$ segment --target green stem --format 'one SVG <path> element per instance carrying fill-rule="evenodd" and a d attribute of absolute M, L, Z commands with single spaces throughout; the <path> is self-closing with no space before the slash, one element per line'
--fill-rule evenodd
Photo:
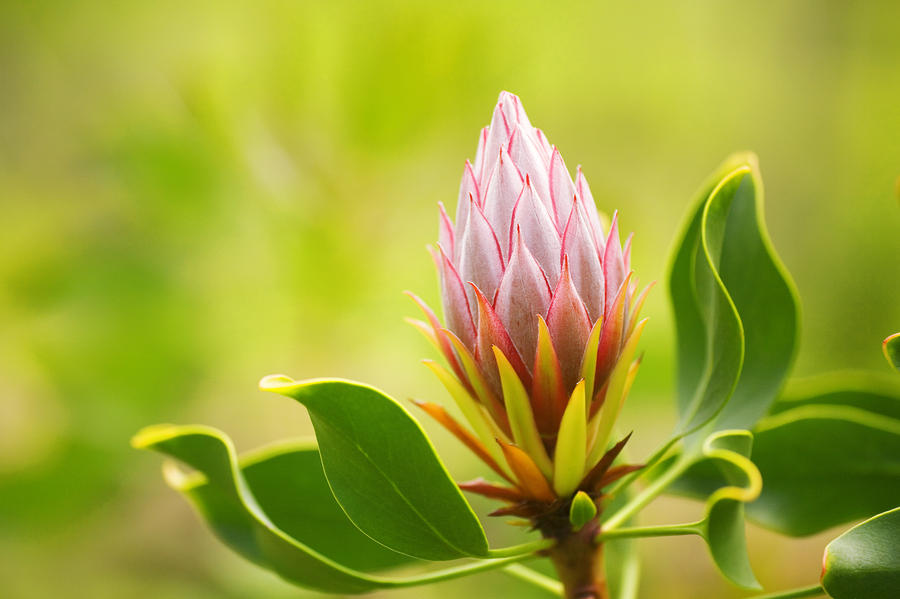
<path fill-rule="evenodd" d="M 632 482 L 648 473 L 654 466 L 666 456 L 669 451 L 682 437 L 677 436 L 666 443 L 649 458 L 644 464 L 643 468 L 625 476 L 608 490 L 607 494 L 611 496 L 623 489 L 629 486 Z"/>
<path fill-rule="evenodd" d="M 642 509 L 660 494 L 684 472 L 692 463 L 693 459 L 682 456 L 667 470 L 658 478 L 645 488 L 603 523 L 603 532 L 607 533 L 617 528 Z"/>
<path fill-rule="evenodd" d="M 546 591 L 558 597 L 562 597 L 564 592 L 563 586 L 561 582 L 525 566 L 518 564 L 513 564 L 503 568 L 503 572 L 520 579 Z"/>
<path fill-rule="evenodd" d="M 826 594 L 820 584 L 807 587 L 779 592 L 771 594 L 760 595 L 749 598 L 750 599 L 793 599 L 820 596 Z"/>
<path fill-rule="evenodd" d="M 521 561 L 534 557 L 534 554 L 524 554 L 502 559 L 484 560 L 452 568 L 426 573 L 421 575 L 398 579 L 382 579 L 382 588 L 402 588 L 429 584 L 467 576 L 476 573 L 509 566 Z"/>
<path fill-rule="evenodd" d="M 497 549 L 489 549 L 486 557 L 493 558 L 499 558 L 512 557 L 524 555 L 530 555 L 549 548 L 555 543 L 551 540 L 545 539 L 539 539 L 534 541 L 518 545 Z"/>
<path fill-rule="evenodd" d="M 600 542 L 617 538 L 660 537 L 669 536 L 692 535 L 703 535 L 703 529 L 704 521 L 699 521 L 694 523 L 624 528 L 612 530 L 602 530 L 597 540 Z"/>

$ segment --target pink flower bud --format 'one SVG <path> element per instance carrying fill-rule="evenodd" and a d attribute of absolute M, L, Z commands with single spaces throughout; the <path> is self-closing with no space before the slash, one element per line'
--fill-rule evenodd
<path fill-rule="evenodd" d="M 580 381 L 585 381 L 585 423 L 567 415 L 567 427 L 587 431 L 586 455 L 594 460 L 577 460 L 579 473 L 566 472 L 566 465 L 554 465 L 561 481 L 547 481 L 559 493 L 573 492 L 568 481 L 583 479 L 604 453 L 612 423 L 628 389 L 608 382 L 618 372 L 618 380 L 633 380 L 632 363 L 634 346 L 643 327 L 635 326 L 644 295 L 637 296 L 629 270 L 630 236 L 623 250 L 619 236 L 617 215 L 606 232 L 580 166 L 574 182 L 559 151 L 531 124 L 517 95 L 501 92 L 489 126 L 481 131 L 474 163 L 465 162 L 454 224 L 440 206 L 439 250 L 434 253 L 441 281 L 444 327 L 428 311 L 430 323 L 420 323 L 446 357 L 462 389 L 485 409 L 481 411 L 504 443 L 515 443 L 542 468 L 523 468 L 520 463 L 510 465 L 510 473 L 547 471 L 547 458 L 553 459 L 565 408 Z M 532 425 L 521 425 L 521 406 L 517 403 L 514 432 L 509 425 L 510 401 L 503 391 L 524 388 L 532 403 Z M 543 449 L 515 437 L 515 431 L 539 431 Z M 492 439 L 483 439 L 499 462 L 510 451 L 497 452 Z M 539 340 L 539 320 L 545 321 L 550 339 Z M 495 351 L 500 351 L 510 366 L 500 372 Z M 536 482 L 519 480 L 519 489 L 527 495 Z M 515 387 L 503 378 L 504 374 L 518 378 Z M 484 423 L 469 423 L 477 430 L 485 430 Z M 605 397 L 612 387 L 621 397 Z M 553 346 L 539 351 L 542 342 Z"/>

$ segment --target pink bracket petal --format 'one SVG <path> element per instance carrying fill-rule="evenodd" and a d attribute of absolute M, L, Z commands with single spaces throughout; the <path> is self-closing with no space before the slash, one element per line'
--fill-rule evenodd
<path fill-rule="evenodd" d="M 579 207 L 580 202 L 576 199 L 574 203 L 563 235 L 562 246 L 562 254 L 567 257 L 572 278 L 580 296 L 588 310 L 592 322 L 596 321 L 603 313 L 604 303 L 604 289 L 609 286 L 605 278 L 597 250 L 588 228 L 582 217 Z"/>
<path fill-rule="evenodd" d="M 513 210 L 511 232 L 519 229 L 526 245 L 547 277 L 551 287 L 556 285 L 559 275 L 561 248 L 561 242 L 550 215 L 545 206 L 530 183 L 530 177 L 526 177 L 526 182 Z M 511 248 L 513 239 L 511 234 L 509 242 Z"/>
<path fill-rule="evenodd" d="M 623 253 L 620 241 L 618 229 L 618 213 L 614 213 L 607 240 L 603 260 L 603 270 L 606 283 L 606 289 L 605 298 L 606 306 L 610 306 L 624 278 L 626 273 Z"/>
<path fill-rule="evenodd" d="M 465 287 L 461 278 L 456 269 L 440 245 L 439 246 L 441 269 L 441 279 L 442 299 L 447 327 L 459 337 L 467 347 L 474 348 L 476 331 Z"/>
<path fill-rule="evenodd" d="M 567 257 L 563 256 L 562 275 L 554 291 L 547 317 L 549 332 L 560 361 L 565 389 L 570 392 L 581 377 L 581 364 L 586 344 L 591 331 L 591 319 L 570 275 Z"/>
<path fill-rule="evenodd" d="M 495 394 L 502 397 L 502 387 L 492 347 L 496 346 L 503 352 L 527 389 L 531 387 L 532 377 L 524 363 L 502 322 L 481 290 L 476 285 L 469 283 L 477 297 L 478 311 L 478 329 L 476 341 L 475 359 Z"/>
<path fill-rule="evenodd" d="M 450 256 L 455 256 L 454 251 L 455 237 L 453 225 L 448 215 L 442 202 L 438 202 L 439 210 L 439 244 L 448 252 Z"/>
<path fill-rule="evenodd" d="M 511 233 L 510 228 L 514 206 L 523 188 L 523 178 L 507 153 L 501 148 L 490 179 L 484 194 L 483 208 L 485 216 L 501 242 L 501 249 L 504 261 L 508 259 L 511 248 L 506 242 L 510 237 Z"/>
<path fill-rule="evenodd" d="M 537 316 L 545 315 L 550 303 L 551 291 L 545 275 L 523 242 L 521 234 L 518 233 L 512 254 L 497 293 L 494 308 L 522 358 L 528 364 L 533 362 L 536 350 L 537 334 Z"/>
<path fill-rule="evenodd" d="M 548 162 L 542 157 L 532 130 L 528 131 L 520 124 L 513 133 L 508 143 L 508 152 L 521 174 L 530 176 L 532 183 L 548 210 L 552 211 L 550 196 Z"/>
<path fill-rule="evenodd" d="M 570 214 L 576 192 L 572 180 L 559 151 L 554 146 L 549 168 L 549 177 L 550 197 L 553 208 L 553 215 L 558 231 L 562 231 Z"/>
<path fill-rule="evenodd" d="M 466 282 L 473 282 L 485 293 L 492 297 L 496 291 L 502 277 L 504 266 L 500 245 L 493 229 L 489 223 L 480 207 L 470 199 L 469 206 L 469 217 L 465 234 L 461 242 L 460 258 L 457 262 L 460 276 Z M 477 308 L 474 294 L 470 292 L 469 297 L 470 308 L 473 314 Z"/>

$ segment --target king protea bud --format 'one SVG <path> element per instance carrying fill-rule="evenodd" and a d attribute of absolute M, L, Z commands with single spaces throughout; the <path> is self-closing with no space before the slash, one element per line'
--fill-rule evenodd
<path fill-rule="evenodd" d="M 596 497 L 603 485 L 628 471 L 628 467 L 609 468 L 625 442 L 609 448 L 613 427 L 636 373 L 635 348 L 645 323 L 637 318 L 647 290 L 638 295 L 630 267 L 630 237 L 622 247 L 616 215 L 606 227 L 579 167 L 574 182 L 560 153 L 528 119 L 517 95 L 502 91 L 489 126 L 482 129 L 474 162 L 465 163 L 454 223 L 441 204 L 439 242 L 432 252 L 440 275 L 444 324 L 417 298 L 429 322 L 413 321 L 442 352 L 451 369 L 425 361 L 451 393 L 472 431 L 452 419 L 439 405 L 418 402 L 514 487 L 503 487 L 480 480 L 462 485 L 465 489 L 512 502 L 520 507 L 499 513 L 522 513 L 522 506 L 553 502 L 582 490 Z"/>

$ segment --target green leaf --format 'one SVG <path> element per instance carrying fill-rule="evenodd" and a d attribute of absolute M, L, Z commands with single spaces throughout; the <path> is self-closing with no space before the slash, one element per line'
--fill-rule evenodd
<path fill-rule="evenodd" d="M 806 405 L 829 405 L 848 406 L 900 420 L 900 379 L 893 375 L 873 372 L 860 372 L 847 371 L 828 373 L 789 381 L 784 391 L 772 407 L 770 414 L 776 414 Z"/>
<path fill-rule="evenodd" d="M 333 497 L 322 469 L 319 453 L 314 441 L 288 441 L 268 446 L 244 455 L 239 461 L 242 474 L 259 507 L 278 528 L 293 538 L 328 558 L 347 567 L 363 571 L 378 571 L 413 562 L 414 559 L 386 548 L 366 536 L 351 523 Z M 174 478 L 181 483 L 176 488 L 187 495 L 202 514 L 206 514 L 210 524 L 217 533 L 229 532 L 231 517 L 238 522 L 248 522 L 245 510 L 228 494 L 199 474 L 192 476 Z M 223 518 L 211 517 L 220 514 Z"/>
<path fill-rule="evenodd" d="M 754 436 L 746 430 L 727 430 L 714 432 L 704 440 L 698 457 L 693 453 L 685 454 L 660 462 L 649 475 L 651 480 L 647 489 L 665 488 L 675 481 L 675 485 L 668 488 L 676 490 L 685 486 L 685 480 L 679 477 L 685 468 L 698 466 L 693 461 L 697 459 L 704 469 L 703 474 L 713 483 L 702 488 L 702 492 L 692 489 L 693 495 L 707 499 L 704 519 L 693 523 L 620 528 L 621 514 L 634 513 L 628 506 L 644 504 L 641 495 L 625 505 L 605 522 L 601 538 L 614 540 L 631 538 L 682 535 L 699 535 L 706 541 L 712 558 L 719 570 L 730 582 L 747 589 L 761 588 L 752 571 L 747 553 L 745 533 L 744 504 L 755 500 L 759 495 L 762 485 L 762 479 L 758 470 L 749 458 Z M 695 483 L 698 478 L 692 477 L 688 480 Z"/>
<path fill-rule="evenodd" d="M 680 419 L 677 435 L 690 434 L 716 418 L 716 423 L 710 430 L 751 427 L 768 409 L 782 384 L 795 354 L 798 317 L 797 300 L 789 279 L 773 250 L 766 231 L 762 211 L 762 186 L 755 157 L 751 155 L 737 155 L 730 158 L 703 187 L 675 253 L 670 276 L 670 288 L 675 314 L 678 350 L 678 404 Z"/>
<path fill-rule="evenodd" d="M 308 409 L 317 437 L 326 476 L 336 499 L 352 522 L 366 534 L 393 550 L 422 559 L 437 560 L 488 556 L 488 546 L 484 531 L 470 506 L 450 476 L 418 422 L 396 401 L 372 387 L 343 380 L 320 380 L 297 382 L 282 376 L 270 376 L 261 381 L 260 388 L 294 398 Z"/>
<path fill-rule="evenodd" d="M 749 458 L 754 436 L 747 431 L 733 430 L 714 433 L 705 441 L 703 450 L 705 457 L 717 465 L 728 485 L 718 489 L 708 498 L 705 522 L 705 537 L 714 561 L 724 576 L 740 587 L 748 589 L 757 589 L 761 588 L 752 571 L 747 553 L 745 531 L 744 504 L 755 500 L 759 495 L 762 485 L 761 475 Z"/>
<path fill-rule="evenodd" d="M 224 542 L 244 557 L 275 572 L 292 583 L 309 588 L 333 593 L 357 593 L 392 586 L 334 561 L 321 552 L 288 534 L 263 509 L 263 504 L 255 498 L 238 465 L 233 446 L 228 438 L 215 429 L 199 426 L 181 427 L 163 425 L 142 430 L 131 442 L 135 447 L 154 450 L 176 458 L 200 472 L 197 476 L 186 476 L 172 466 L 166 469 L 167 483 L 185 494 Z M 379 551 L 371 540 L 335 517 L 331 522 L 338 524 L 335 533 L 347 543 L 347 555 L 351 561 L 373 565 L 392 565 L 400 562 L 384 548 Z M 272 479 L 264 484 L 270 488 L 260 494 L 269 501 L 264 504 L 274 510 L 282 524 L 287 524 L 304 539 L 321 542 L 322 523 L 309 522 L 310 529 L 303 530 L 302 513 L 306 508 L 302 496 L 293 498 L 299 514 L 285 518 L 280 506 L 271 502 Z M 284 474 L 289 481 L 287 487 L 311 489 L 320 500 L 323 489 L 312 479 L 304 481 L 304 473 Z M 335 516 L 333 498 L 329 505 L 319 506 L 323 515 Z M 258 483 L 268 467 L 264 466 L 251 476 Z M 329 552 L 335 548 L 327 543 L 321 549 Z"/>
<path fill-rule="evenodd" d="M 896 333 L 884 339 L 883 346 L 883 351 L 885 356 L 889 363 L 893 366 L 895 370 L 900 371 L 900 333 Z"/>
<path fill-rule="evenodd" d="M 575 496 L 572 501 L 569 512 L 569 521 L 575 531 L 579 530 L 597 515 L 597 508 L 593 500 L 583 491 L 579 491 Z"/>
<path fill-rule="evenodd" d="M 762 473 L 765 485 L 760 499 L 751 506 L 749 512 L 752 519 L 767 527 L 792 536 L 808 535 L 894 507 L 900 495 L 900 421 L 849 406 L 827 405 L 807 405 L 765 419 L 757 428 L 753 459 Z"/>
<path fill-rule="evenodd" d="M 888 509 L 896 503 L 900 492 L 900 421 L 851 406 L 806 404 L 764 419 L 757 427 L 752 458 L 762 474 L 764 484 L 760 498 L 747 506 L 748 517 L 760 525 L 790 536 L 805 536 Z M 708 460 L 695 463 L 668 491 L 674 493 L 702 499 L 726 483 L 721 474 Z"/>
<path fill-rule="evenodd" d="M 900 508 L 895 508 L 872 518 L 854 527 L 831 542 L 825 552 L 822 585 L 826 592 L 835 599 L 896 599 L 900 593 L 900 551 L 897 544 L 900 539 Z"/>
<path fill-rule="evenodd" d="M 166 464 L 164 471 L 167 482 L 191 501 L 219 538 L 239 554 L 296 585 L 330 593 L 355 594 L 374 590 L 418 586 L 506 566 L 531 556 L 535 548 L 518 552 L 510 550 L 507 559 L 479 560 L 468 564 L 406 577 L 379 577 L 356 569 L 378 569 L 413 562 L 412 558 L 393 552 L 361 533 L 347 518 L 330 493 L 314 446 L 308 443 L 287 443 L 253 452 L 239 464 L 231 442 L 223 433 L 209 427 L 160 425 L 143 430 L 131 441 L 134 447 L 156 451 L 176 458 L 198 471 L 187 475 L 170 462 Z"/>

